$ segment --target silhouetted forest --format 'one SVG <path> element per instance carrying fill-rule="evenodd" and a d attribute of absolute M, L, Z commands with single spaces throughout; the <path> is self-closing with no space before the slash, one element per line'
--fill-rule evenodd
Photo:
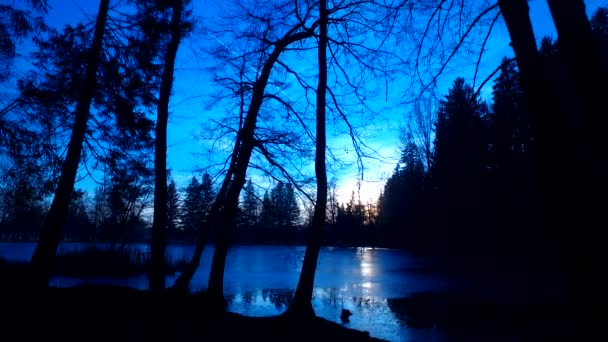
<path fill-rule="evenodd" d="M 37 241 L 36 248 L 19 281 L 35 290 L 48 287 L 62 241 L 107 241 L 117 245 L 140 240 L 151 244 L 150 287 L 154 296 L 166 290 L 166 246 L 169 241 L 196 244 L 192 259 L 185 263 L 172 289 L 185 293 L 209 242 L 215 245 L 204 303 L 209 312 L 224 310 L 224 273 L 229 246 L 239 243 L 307 245 L 297 288 L 283 319 L 311 322 L 315 315 L 312 305 L 314 279 L 321 245 L 395 247 L 432 260 L 438 269 L 470 274 L 508 274 L 516 277 L 524 299 L 533 302 L 552 290 L 582 315 L 576 318 L 577 331 L 587 331 L 595 317 L 591 313 L 605 297 L 603 233 L 608 192 L 608 140 L 606 134 L 608 79 L 608 7 L 601 7 L 588 19 L 584 1 L 546 0 L 558 36 L 536 41 L 526 0 L 499 0 L 495 3 L 468 1 L 271 1 L 260 5 L 248 0 L 218 16 L 216 23 L 199 26 L 190 0 L 116 2 L 100 0 L 96 16 L 58 29 L 44 23 L 51 1 L 31 0 L 19 5 L 0 3 L 0 81 L 3 85 L 0 113 L 0 240 Z M 221 161 L 208 167 L 216 172 L 195 174 L 183 189 L 178 187 L 168 167 L 167 137 L 178 55 L 185 41 L 201 43 L 200 53 L 214 85 L 205 105 L 223 114 L 211 120 L 206 132 Z M 336 184 L 328 181 L 328 167 L 342 163 L 327 135 L 340 131 L 348 139 L 361 174 L 371 153 L 360 131 L 379 116 L 369 99 L 383 92 L 388 103 L 388 82 L 404 79 L 409 86 L 394 91 L 403 95 L 402 109 L 413 112 L 404 120 L 400 159 L 376 203 L 362 203 L 359 194 L 337 200 Z M 497 21 L 506 25 L 514 57 L 488 63 L 497 67 L 480 86 L 477 76 L 488 38 Z M 438 78 L 456 63 L 454 55 L 466 49 L 466 64 L 475 64 L 475 76 L 458 75 L 445 94 L 438 94 Z M 25 40 L 34 47 L 27 68 L 17 62 Z M 96 187 L 87 191 L 76 186 L 86 176 Z M 152 323 L 161 319 L 150 313 Z"/>

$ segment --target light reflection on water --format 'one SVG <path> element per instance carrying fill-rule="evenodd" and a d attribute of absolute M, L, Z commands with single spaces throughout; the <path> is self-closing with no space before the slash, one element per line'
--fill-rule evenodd
<path fill-rule="evenodd" d="M 372 336 L 392 341 L 443 341 L 443 334 L 434 328 L 422 329 L 409 329 L 403 321 L 392 312 L 386 298 L 380 298 L 372 296 L 345 296 L 343 289 L 329 288 L 314 288 L 313 306 L 317 315 L 326 319 L 343 324 L 347 327 L 364 331 L 369 331 Z M 261 290 L 239 293 L 228 297 L 228 310 L 251 316 L 268 316 L 275 315 L 285 312 L 294 294 L 294 290 L 284 290 L 275 289 L 271 290 Z M 340 316 L 342 308 L 352 311 L 349 323 L 341 323 Z"/>
<path fill-rule="evenodd" d="M 316 273 L 313 306 L 318 316 L 339 323 L 342 307 L 353 313 L 347 326 L 359 330 L 369 331 L 372 336 L 392 341 L 442 341 L 441 334 L 433 328 L 423 329 L 409 329 L 401 317 L 397 317 L 391 309 L 388 299 L 403 298 L 417 292 L 443 289 L 448 285 L 445 279 L 417 271 L 423 263 L 401 251 L 386 249 L 356 248 L 329 248 L 322 249 Z M 232 248 L 227 260 L 224 289 L 229 305 L 228 310 L 252 316 L 263 316 L 274 315 L 284 312 L 292 299 L 299 275 L 304 247 L 270 246 L 237 246 Z M 148 280 L 145 274 L 124 279 L 56 277 L 52 278 L 52 285 L 64 287 L 85 283 L 99 283 L 114 284 L 143 289 L 148 288 Z M 24 261 L 28 260 L 35 247 L 33 243 L 8 244 L 0 243 L 0 255 L 8 259 Z M 205 250 L 200 266 L 192 281 L 191 290 L 200 290 L 206 288 L 213 250 L 212 246 Z M 168 245 L 167 252 L 171 260 L 189 259 L 193 251 L 193 245 Z M 61 246 L 60 252 L 83 248 L 86 244 L 66 243 Z M 133 244 L 130 248 L 147 249 L 146 244 Z M 177 276 L 167 276 L 167 284 L 172 284 Z"/>

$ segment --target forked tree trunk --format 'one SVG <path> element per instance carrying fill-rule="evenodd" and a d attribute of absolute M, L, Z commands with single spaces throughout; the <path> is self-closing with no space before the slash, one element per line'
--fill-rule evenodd
<path fill-rule="evenodd" d="M 590 23 L 586 14 L 584 1 L 580 0 L 559 1 L 553 0 L 547 0 L 558 34 L 558 53 L 560 61 L 561 72 L 564 76 L 563 83 L 560 88 L 568 90 L 560 98 L 563 108 L 568 111 L 570 139 L 577 147 L 576 151 L 580 162 L 587 165 L 586 170 L 593 179 L 594 184 L 593 188 L 601 191 L 605 194 L 608 190 L 606 179 L 607 167 L 606 149 L 608 145 L 604 136 L 606 123 L 605 97 L 608 91 L 608 76 L 603 72 L 598 48 L 594 42 Z M 590 176 L 584 178 L 591 181 Z"/>
<path fill-rule="evenodd" d="M 321 243 L 322 228 L 325 223 L 327 200 L 326 147 L 326 102 L 327 80 L 327 27 L 328 17 L 326 0 L 319 0 L 320 22 L 320 32 L 318 40 L 318 52 L 319 76 L 316 97 L 317 112 L 316 123 L 316 139 L 315 172 L 317 180 L 317 189 L 316 200 L 312 223 L 310 229 L 310 239 L 306 250 L 298 283 L 294 297 L 286 313 L 288 316 L 293 315 L 308 318 L 316 316 L 312 305 L 312 297 L 316 270 Z"/>
<path fill-rule="evenodd" d="M 218 217 L 221 211 L 230 180 L 234 171 L 234 163 L 231 161 L 226 177 L 207 216 L 205 221 L 201 222 L 199 229 L 199 235 L 192 258 L 183 271 L 177 278 L 172 288 L 179 291 L 187 291 L 191 280 L 200 264 L 200 260 L 204 251 L 205 246 L 209 240 L 210 231 Z M 232 160 L 236 161 L 235 153 L 239 144 L 239 140 L 238 137 L 234 148 Z"/>
<path fill-rule="evenodd" d="M 535 157 L 535 164 L 533 168 L 534 177 L 540 184 L 543 195 L 543 214 L 546 226 L 551 226 L 557 221 L 555 210 L 560 206 L 554 184 L 547 175 L 560 171 L 554 167 L 561 157 L 561 118 L 553 107 L 553 103 L 550 99 L 548 86 L 529 15 L 529 8 L 527 0 L 499 0 L 498 3 L 509 32 L 519 71 L 521 85 L 531 114 L 531 129 L 535 140 L 531 150 Z"/>
<path fill-rule="evenodd" d="M 109 0 L 101 0 L 95 25 L 93 40 L 88 52 L 87 65 L 85 71 L 83 86 L 78 98 L 75 110 L 75 119 L 71 134 L 65 161 L 63 163 L 60 177 L 50 209 L 44 221 L 39 240 L 30 262 L 33 273 L 35 285 L 47 286 L 57 249 L 62 239 L 65 221 L 71 200 L 85 136 L 91 103 L 97 86 L 96 74 L 101 56 L 103 41 L 109 6 Z"/>
<path fill-rule="evenodd" d="M 167 170 L 166 166 L 167 150 L 167 130 L 169 111 L 169 103 L 174 76 L 174 67 L 176 56 L 182 36 L 182 22 L 183 4 L 182 0 L 172 0 L 172 16 L 170 26 L 171 36 L 164 59 L 163 72 L 161 82 L 157 114 L 154 167 L 155 175 L 154 204 L 151 251 L 150 290 L 160 290 L 165 288 L 165 262 L 167 211 Z"/>
<path fill-rule="evenodd" d="M 312 37 L 314 35 L 309 31 L 287 35 L 275 43 L 274 49 L 265 63 L 258 79 L 254 84 L 252 96 L 242 128 L 239 132 L 233 153 L 230 168 L 224 181 L 225 192 L 220 191 L 208 216 L 206 230 L 216 226 L 219 230 L 210 273 L 208 285 L 208 292 L 215 302 L 223 302 L 223 280 L 225 263 L 229 244 L 231 229 L 238 204 L 238 197 L 245 183 L 246 172 L 255 143 L 254 134 L 258 115 L 263 101 L 265 89 L 273 67 L 282 52 L 292 43 Z M 178 278 L 174 286 L 177 289 L 186 289 L 199 264 L 206 239 L 198 239 L 193 258 L 186 270 Z"/>
<path fill-rule="evenodd" d="M 594 102 L 602 96 L 597 90 L 596 69 L 589 25 L 583 2 L 579 0 L 547 0 L 558 32 L 558 43 L 561 83 L 553 87 L 563 95 L 549 96 L 549 83 L 544 78 L 529 18 L 527 0 L 499 0 L 499 4 L 509 32 L 520 72 L 521 81 L 534 117 L 533 126 L 538 145 L 537 155 L 540 160 L 540 181 L 544 195 L 546 234 L 554 237 L 560 248 L 560 255 L 553 256 L 567 272 L 568 280 L 574 286 L 571 299 L 579 306 L 571 309 L 580 313 L 578 332 L 591 332 L 593 317 L 592 303 L 602 303 L 600 296 L 604 297 L 604 283 L 598 272 L 603 266 L 604 254 L 596 227 L 605 221 L 605 151 L 598 142 L 599 130 L 605 129 L 598 119 L 585 117 L 594 113 Z M 554 179 L 564 180 L 558 185 L 554 183 Z M 602 112 L 596 115 L 605 116 Z"/>

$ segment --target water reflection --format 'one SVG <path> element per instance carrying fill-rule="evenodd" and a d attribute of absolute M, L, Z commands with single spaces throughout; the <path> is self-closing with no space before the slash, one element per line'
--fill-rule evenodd
<path fill-rule="evenodd" d="M 336 248 L 321 249 L 315 281 L 313 306 L 317 315 L 341 324 L 340 314 L 343 307 L 353 313 L 347 326 L 351 328 L 369 331 L 372 336 L 392 341 L 440 341 L 436 338 L 428 338 L 428 334 L 434 333 L 432 328 L 412 329 L 401 316 L 398 308 L 389 306 L 392 299 L 407 297 L 416 292 L 442 290 L 451 284 L 442 276 L 417 271 L 423 266 L 420 260 L 413 258 L 401 251 L 386 249 Z M 224 289 L 229 305 L 229 310 L 251 316 L 275 315 L 284 312 L 293 297 L 301 268 L 301 257 L 306 247 L 270 246 L 235 246 L 228 255 L 225 274 Z M 94 278 L 81 279 L 63 276 L 53 277 L 51 283 L 55 286 L 66 287 L 84 283 L 109 283 L 144 289 L 148 287 L 148 278 L 144 275 L 136 275 L 125 279 L 114 279 Z M 28 261 L 35 247 L 34 243 L 10 244 L 0 244 L 0 254 L 13 261 Z M 209 246 L 204 252 L 200 267 L 195 274 L 191 284 L 192 291 L 206 289 L 214 246 Z M 167 253 L 174 261 L 192 256 L 193 245 L 168 245 Z M 82 248 L 87 244 L 65 243 L 61 245 L 61 251 Z M 130 248 L 143 250 L 150 247 L 143 244 L 132 244 Z M 176 275 L 167 277 L 167 285 L 174 282 Z"/>
<path fill-rule="evenodd" d="M 343 308 L 350 310 L 353 314 L 350 318 L 350 322 L 343 325 L 351 328 L 361 330 L 370 331 L 372 336 L 392 341 L 424 341 L 435 340 L 430 338 L 433 334 L 438 335 L 434 328 L 416 329 L 410 329 L 406 326 L 402 317 L 398 317 L 392 310 L 387 299 L 373 296 L 356 296 L 348 295 L 344 289 L 334 288 L 315 288 L 313 295 L 313 306 L 317 315 L 337 323 L 341 323 L 339 316 Z M 228 310 L 252 316 L 267 316 L 276 315 L 284 312 L 293 298 L 295 291 L 288 289 L 265 289 L 261 290 L 240 292 L 228 297 Z"/>
<path fill-rule="evenodd" d="M 375 254 L 373 249 L 365 248 L 361 248 L 358 253 L 360 260 L 360 271 L 362 276 L 366 278 L 370 278 L 376 276 L 375 264 L 374 260 Z"/>

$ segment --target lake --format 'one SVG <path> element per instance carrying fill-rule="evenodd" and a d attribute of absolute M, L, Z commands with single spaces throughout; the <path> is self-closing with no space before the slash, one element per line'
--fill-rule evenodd
<path fill-rule="evenodd" d="M 425 261 L 413 257 L 402 251 L 389 249 L 326 247 L 321 250 L 315 281 L 313 305 L 317 315 L 339 323 L 342 308 L 348 309 L 353 313 L 347 326 L 354 329 L 369 331 L 372 336 L 392 341 L 443 341 L 448 338 L 437 328 L 411 328 L 391 309 L 390 300 L 407 297 L 417 292 L 434 291 L 444 291 L 458 286 L 458 282 L 443 275 L 424 271 Z M 298 279 L 305 247 L 273 246 L 247 246 L 232 246 L 227 260 L 224 289 L 229 305 L 227 310 L 251 316 L 276 315 L 285 311 L 293 295 Z M 148 287 L 148 278 L 142 275 L 121 279 L 55 277 L 50 280 L 53 286 L 66 287 L 84 283 L 104 283 L 121 285 L 144 289 Z M 0 243 L 0 257 L 10 261 L 26 261 L 32 256 L 35 243 Z M 204 253 L 201 264 L 191 283 L 191 289 L 195 291 L 206 288 L 213 250 L 213 246 L 209 246 Z M 194 247 L 190 245 L 168 245 L 167 250 L 168 257 L 174 261 L 191 257 Z M 91 246 L 83 243 L 62 243 L 59 253 Z M 150 246 L 143 244 L 131 244 L 131 248 L 147 250 Z M 168 276 L 167 285 L 173 284 L 175 276 Z"/>

